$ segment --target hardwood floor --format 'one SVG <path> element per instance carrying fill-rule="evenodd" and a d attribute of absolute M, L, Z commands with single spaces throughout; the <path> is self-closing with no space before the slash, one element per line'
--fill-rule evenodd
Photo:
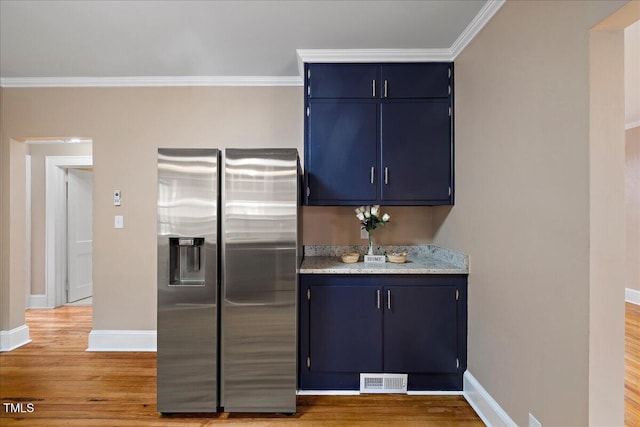
<path fill-rule="evenodd" d="M 625 425 L 628 427 L 640 427 L 640 306 L 629 303 L 626 303 L 625 324 Z"/>
<path fill-rule="evenodd" d="M 331 396 L 298 396 L 298 411 L 296 415 L 210 414 L 163 416 L 156 412 L 156 354 L 147 352 L 106 353 L 86 352 L 88 334 L 91 329 L 91 307 L 63 307 L 53 310 L 28 310 L 26 317 L 33 342 L 11 352 L 0 354 L 0 402 L 12 404 L 13 414 L 5 404 L 0 409 L 0 426 L 39 426 L 205 426 L 223 424 L 260 426 L 391 426 L 485 426 L 462 396 L 417 396 L 395 395 Z M 21 408 L 22 413 L 14 413 Z"/>

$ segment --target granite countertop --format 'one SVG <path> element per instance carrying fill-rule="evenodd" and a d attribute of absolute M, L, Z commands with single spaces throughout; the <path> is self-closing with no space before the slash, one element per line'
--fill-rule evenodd
<path fill-rule="evenodd" d="M 382 264 L 374 264 L 364 263 L 362 254 L 366 253 L 367 246 L 305 246 L 303 262 L 299 270 L 299 274 L 469 274 L 469 268 L 468 255 L 433 245 L 420 245 L 418 246 L 377 246 L 373 253 L 378 254 L 383 254 L 387 252 L 407 252 L 407 261 L 403 264 L 397 264 L 389 262 Z M 362 255 L 357 263 L 349 264 L 343 263 L 339 255 L 345 252 L 357 252 Z"/>

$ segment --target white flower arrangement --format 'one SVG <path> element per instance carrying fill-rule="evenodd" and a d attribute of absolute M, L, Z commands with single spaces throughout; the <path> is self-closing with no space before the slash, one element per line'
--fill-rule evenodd
<path fill-rule="evenodd" d="M 370 206 L 366 206 L 361 206 L 356 209 L 355 208 L 356 216 L 361 222 L 361 228 L 364 229 L 371 234 L 371 232 L 379 226 L 384 226 L 390 219 L 390 214 L 385 213 L 380 216 L 380 205 L 376 205 Z"/>

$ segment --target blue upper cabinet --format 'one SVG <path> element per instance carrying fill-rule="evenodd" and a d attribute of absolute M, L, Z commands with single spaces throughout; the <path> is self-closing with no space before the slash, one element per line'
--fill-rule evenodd
<path fill-rule="evenodd" d="M 448 98 L 450 90 L 452 68 L 450 63 L 428 63 L 408 64 L 400 63 L 398 64 L 387 64 L 380 67 L 381 71 L 381 75 L 380 79 L 382 86 L 381 94 L 383 98 L 393 99 L 408 98 Z"/>
<path fill-rule="evenodd" d="M 307 70 L 308 81 L 312 75 L 313 86 L 306 85 L 308 97 L 312 99 L 327 98 L 335 99 L 344 98 L 376 98 L 379 90 L 378 67 L 370 64 L 341 64 L 337 66 L 333 64 L 309 64 Z"/>
<path fill-rule="evenodd" d="M 380 202 L 387 205 L 408 203 L 417 204 L 427 201 L 434 204 L 448 204 L 451 199 L 452 184 L 451 143 L 451 127 L 448 98 L 440 99 L 411 100 L 394 102 L 384 102 L 381 106 L 381 189 Z"/>
<path fill-rule="evenodd" d="M 305 172 L 306 192 L 305 203 L 309 205 L 349 205 L 372 204 L 399 205 L 453 205 L 453 63 L 403 63 L 399 64 L 305 64 Z"/>
<path fill-rule="evenodd" d="M 307 186 L 311 189 L 310 193 L 317 204 L 349 204 L 353 201 L 363 204 L 373 204 L 377 198 L 377 190 L 375 173 L 377 164 L 377 135 L 376 131 L 377 115 L 377 107 L 375 103 L 359 100 L 328 100 L 314 100 L 311 107 L 313 111 L 307 119 L 308 132 L 305 159 L 306 157 Z"/>

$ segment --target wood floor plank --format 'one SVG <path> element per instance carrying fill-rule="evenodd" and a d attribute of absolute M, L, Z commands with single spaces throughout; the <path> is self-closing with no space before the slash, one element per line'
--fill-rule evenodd
<path fill-rule="evenodd" d="M 88 335 L 91 329 L 92 307 L 60 307 L 54 310 L 28 310 L 26 316 L 33 342 L 11 352 L 0 354 L 0 402 L 33 404 L 34 411 L 30 413 L 8 413 L 0 406 L 0 426 L 96 426 L 159 427 L 231 425 L 238 426 L 372 426 L 477 427 L 485 425 L 462 396 L 365 395 L 357 396 L 297 396 L 298 412 L 292 416 L 273 414 L 204 414 L 163 416 L 156 411 L 156 354 L 152 352 L 86 352 Z"/>
<path fill-rule="evenodd" d="M 630 427 L 640 427 L 640 306 L 626 302 L 625 311 L 625 426 Z"/>

